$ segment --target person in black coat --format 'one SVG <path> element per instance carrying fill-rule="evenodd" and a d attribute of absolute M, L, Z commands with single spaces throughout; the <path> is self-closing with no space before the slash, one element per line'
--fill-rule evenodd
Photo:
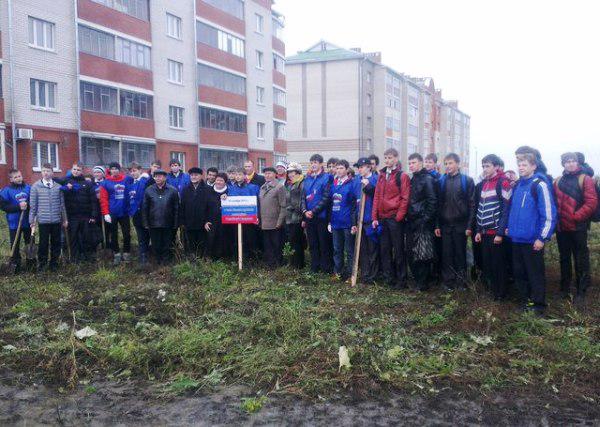
<path fill-rule="evenodd" d="M 94 244 L 91 236 L 90 227 L 94 225 L 99 214 L 98 204 L 95 192 L 95 186 L 93 182 L 85 178 L 83 174 L 83 164 L 76 162 L 72 165 L 70 176 L 60 179 L 55 180 L 61 184 L 61 189 L 64 193 L 65 207 L 69 224 L 68 232 L 70 240 L 72 257 L 74 262 L 86 261 L 90 259 L 94 248 Z"/>
<path fill-rule="evenodd" d="M 157 263 L 162 264 L 165 260 L 170 261 L 172 255 L 173 243 L 174 238 L 178 225 L 179 199 L 179 194 L 177 190 L 166 183 L 167 173 L 163 170 L 156 170 L 154 174 L 155 183 L 146 189 L 142 209 L 142 216 L 143 226 L 149 230 L 151 245 Z"/>
<path fill-rule="evenodd" d="M 203 257 L 206 244 L 206 234 L 205 225 L 207 221 L 208 205 L 208 191 L 213 189 L 202 180 L 202 169 L 193 166 L 188 172 L 191 181 L 189 185 L 184 188 L 181 195 L 181 200 L 179 220 L 180 226 L 184 227 L 185 233 L 185 250 L 186 254 Z"/>
<path fill-rule="evenodd" d="M 235 225 L 223 225 L 221 219 L 221 196 L 228 193 L 228 177 L 226 173 L 219 173 L 215 179 L 215 183 L 207 192 L 207 220 L 205 227 L 207 234 L 207 242 L 205 254 L 210 256 L 214 259 L 225 258 L 231 258 L 233 254 L 232 250 L 235 244 Z"/>
<path fill-rule="evenodd" d="M 411 257 L 411 269 L 419 290 L 423 291 L 427 290 L 431 271 L 430 265 L 435 256 L 435 252 L 433 236 L 437 209 L 437 193 L 434 179 L 431 175 L 423 166 L 423 157 L 416 153 L 409 156 L 409 168 L 412 173 L 409 207 L 407 215 L 408 227 L 407 246 L 412 252 Z"/>

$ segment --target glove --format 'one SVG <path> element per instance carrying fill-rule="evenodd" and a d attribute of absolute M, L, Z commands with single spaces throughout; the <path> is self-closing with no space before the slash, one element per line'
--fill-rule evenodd
<path fill-rule="evenodd" d="M 104 220 L 105 222 L 110 224 L 111 222 L 112 224 L 112 220 L 110 215 L 109 214 L 105 214 L 107 215 L 104 215 Z"/>

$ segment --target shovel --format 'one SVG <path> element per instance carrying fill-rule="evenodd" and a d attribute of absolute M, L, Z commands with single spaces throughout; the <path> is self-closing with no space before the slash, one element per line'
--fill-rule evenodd
<path fill-rule="evenodd" d="M 113 254 L 111 250 L 107 248 L 106 235 L 106 230 L 104 218 L 101 219 L 102 231 L 102 248 L 100 251 L 99 255 L 100 259 L 105 261 L 109 261 L 113 258 Z"/>
<path fill-rule="evenodd" d="M 22 223 L 25 212 L 22 210 L 19 217 L 18 227 L 17 228 L 14 241 L 11 247 L 11 251 L 10 256 L 7 263 L 6 262 L 5 268 L 7 271 L 16 269 L 16 265 L 13 265 L 13 259 L 16 253 L 16 249 L 20 239 L 21 235 Z"/>

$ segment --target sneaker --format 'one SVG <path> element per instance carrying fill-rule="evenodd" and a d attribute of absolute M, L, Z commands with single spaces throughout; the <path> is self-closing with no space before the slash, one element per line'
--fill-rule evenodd
<path fill-rule="evenodd" d="M 122 258 L 120 253 L 116 253 L 115 255 L 114 253 L 113 265 L 119 265 L 121 262 Z"/>
<path fill-rule="evenodd" d="M 130 253 L 125 252 L 125 253 L 122 254 L 122 258 L 123 262 L 129 262 L 131 258 Z"/>

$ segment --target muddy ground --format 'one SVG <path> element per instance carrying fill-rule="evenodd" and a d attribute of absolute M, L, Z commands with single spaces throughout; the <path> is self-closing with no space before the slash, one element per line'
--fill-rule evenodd
<path fill-rule="evenodd" d="M 167 425 L 336 425 L 530 425 L 600 425 L 600 403 L 586 400 L 564 400 L 557 396 L 539 396 L 515 393 L 499 392 L 486 396 L 474 393 L 460 393 L 444 390 L 435 395 L 417 395 L 386 393 L 377 398 L 365 399 L 347 397 L 326 401 L 312 401 L 284 394 L 271 394 L 261 410 L 249 416 L 241 407 L 241 398 L 254 395 L 250 389 L 241 386 L 224 388 L 210 393 L 200 393 L 183 396 L 167 396 L 153 385 L 140 382 L 98 380 L 69 393 L 62 393 L 50 386 L 33 382 L 21 376 L 3 373 L 0 382 L 0 425 L 66 425 L 138 425 L 142 426 Z"/>

